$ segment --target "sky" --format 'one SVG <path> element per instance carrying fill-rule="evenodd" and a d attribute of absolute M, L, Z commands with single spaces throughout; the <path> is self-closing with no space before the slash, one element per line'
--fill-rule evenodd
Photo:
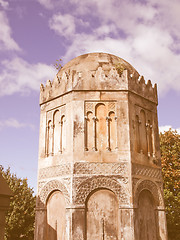
<path fill-rule="evenodd" d="M 39 105 L 39 99 L 40 83 L 45 84 L 48 79 L 53 80 L 57 71 L 53 66 L 57 59 L 62 59 L 63 65 L 73 58 L 89 52 L 104 52 L 114 54 L 128 61 L 144 78 L 158 84 L 159 103 L 158 110 L 159 127 L 161 131 L 168 130 L 170 127 L 180 132 L 180 0 L 174 0 L 59 0 L 0 0 L 0 117 L 0 163 L 5 169 L 9 166 L 12 172 L 16 173 L 18 177 L 27 178 L 29 184 L 36 192 L 38 157 L 39 123 L 40 110 Z"/>

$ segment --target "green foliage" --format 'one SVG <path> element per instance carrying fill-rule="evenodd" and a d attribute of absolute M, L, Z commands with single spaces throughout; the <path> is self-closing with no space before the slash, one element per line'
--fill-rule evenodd
<path fill-rule="evenodd" d="M 55 70 L 56 68 L 59 72 L 63 66 L 62 65 L 62 59 L 59 59 L 55 61 L 57 62 L 54 63 Z"/>
<path fill-rule="evenodd" d="M 160 134 L 161 159 L 162 163 L 162 167 L 164 182 L 164 196 L 167 215 L 167 222 L 168 234 L 169 240 L 179 240 L 180 238 L 180 136 L 177 132 L 170 129 L 169 131 Z"/>
<path fill-rule="evenodd" d="M 13 192 L 14 196 L 11 198 L 10 207 L 7 214 L 6 219 L 5 240 L 20 240 L 18 239 L 27 240 L 33 240 L 34 238 L 34 231 L 35 209 L 35 196 L 33 196 L 33 189 L 28 186 L 27 179 L 23 179 L 19 178 L 14 174 L 11 173 L 9 167 L 6 171 L 1 167 L 1 171 L 3 176 L 11 189 Z"/>
<path fill-rule="evenodd" d="M 119 75 L 121 76 L 123 72 L 125 69 L 122 63 L 120 62 L 118 62 L 115 66 L 116 69 Z"/>

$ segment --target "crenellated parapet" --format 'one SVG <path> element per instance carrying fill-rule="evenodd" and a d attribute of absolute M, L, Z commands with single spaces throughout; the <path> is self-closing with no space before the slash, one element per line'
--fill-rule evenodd
<path fill-rule="evenodd" d="M 157 88 L 157 84 L 153 84 L 155 85 L 153 87 L 151 80 L 149 80 L 146 82 L 145 83 L 144 77 L 139 75 L 138 77 L 132 74 L 128 73 L 127 72 L 128 76 L 128 90 L 133 92 L 153 102 L 158 103 Z"/>
<path fill-rule="evenodd" d="M 40 104 L 46 102 L 71 91 L 121 91 L 128 90 L 133 92 L 153 102 L 157 103 L 157 87 L 155 83 L 154 87 L 149 79 L 146 84 L 143 77 L 128 63 L 122 59 L 117 57 L 113 55 L 107 54 L 94 53 L 80 56 L 72 60 L 61 69 L 55 77 L 53 81 L 48 80 L 45 86 L 41 83 L 40 92 Z M 97 57 L 98 61 L 94 63 L 94 58 Z"/>

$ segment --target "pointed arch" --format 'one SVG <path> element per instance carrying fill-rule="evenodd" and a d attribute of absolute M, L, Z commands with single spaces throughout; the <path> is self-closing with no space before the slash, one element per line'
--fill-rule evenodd
<path fill-rule="evenodd" d="M 90 111 L 87 112 L 86 125 L 86 144 L 87 150 L 92 150 L 94 145 L 93 144 L 93 133 L 92 135 L 93 131 L 93 113 Z"/>
<path fill-rule="evenodd" d="M 96 124 L 96 132 L 97 146 L 97 150 L 105 150 L 107 146 L 107 135 L 106 118 L 107 115 L 106 111 L 106 107 L 104 103 L 98 103 L 95 108 L 95 114 L 97 119 Z"/>

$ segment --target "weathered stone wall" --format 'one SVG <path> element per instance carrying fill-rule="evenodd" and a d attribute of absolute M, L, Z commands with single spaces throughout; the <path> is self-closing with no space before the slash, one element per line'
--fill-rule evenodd
<path fill-rule="evenodd" d="M 53 239 L 60 240 L 94 240 L 109 239 L 140 240 L 153 239 L 167 239 L 165 214 L 164 216 L 164 208 L 158 132 L 157 111 L 157 93 L 156 84 L 153 88 L 150 81 L 146 84 L 144 80 L 132 66 L 123 60 L 113 55 L 101 53 L 94 53 L 81 56 L 74 59 L 64 66 L 57 75 L 52 83 L 48 81 L 45 87 L 41 85 L 40 102 L 41 106 L 38 175 L 38 191 L 35 240 Z M 150 236 L 150 231 L 155 231 L 155 234 Z M 145 211 L 146 207 L 150 210 Z"/>

